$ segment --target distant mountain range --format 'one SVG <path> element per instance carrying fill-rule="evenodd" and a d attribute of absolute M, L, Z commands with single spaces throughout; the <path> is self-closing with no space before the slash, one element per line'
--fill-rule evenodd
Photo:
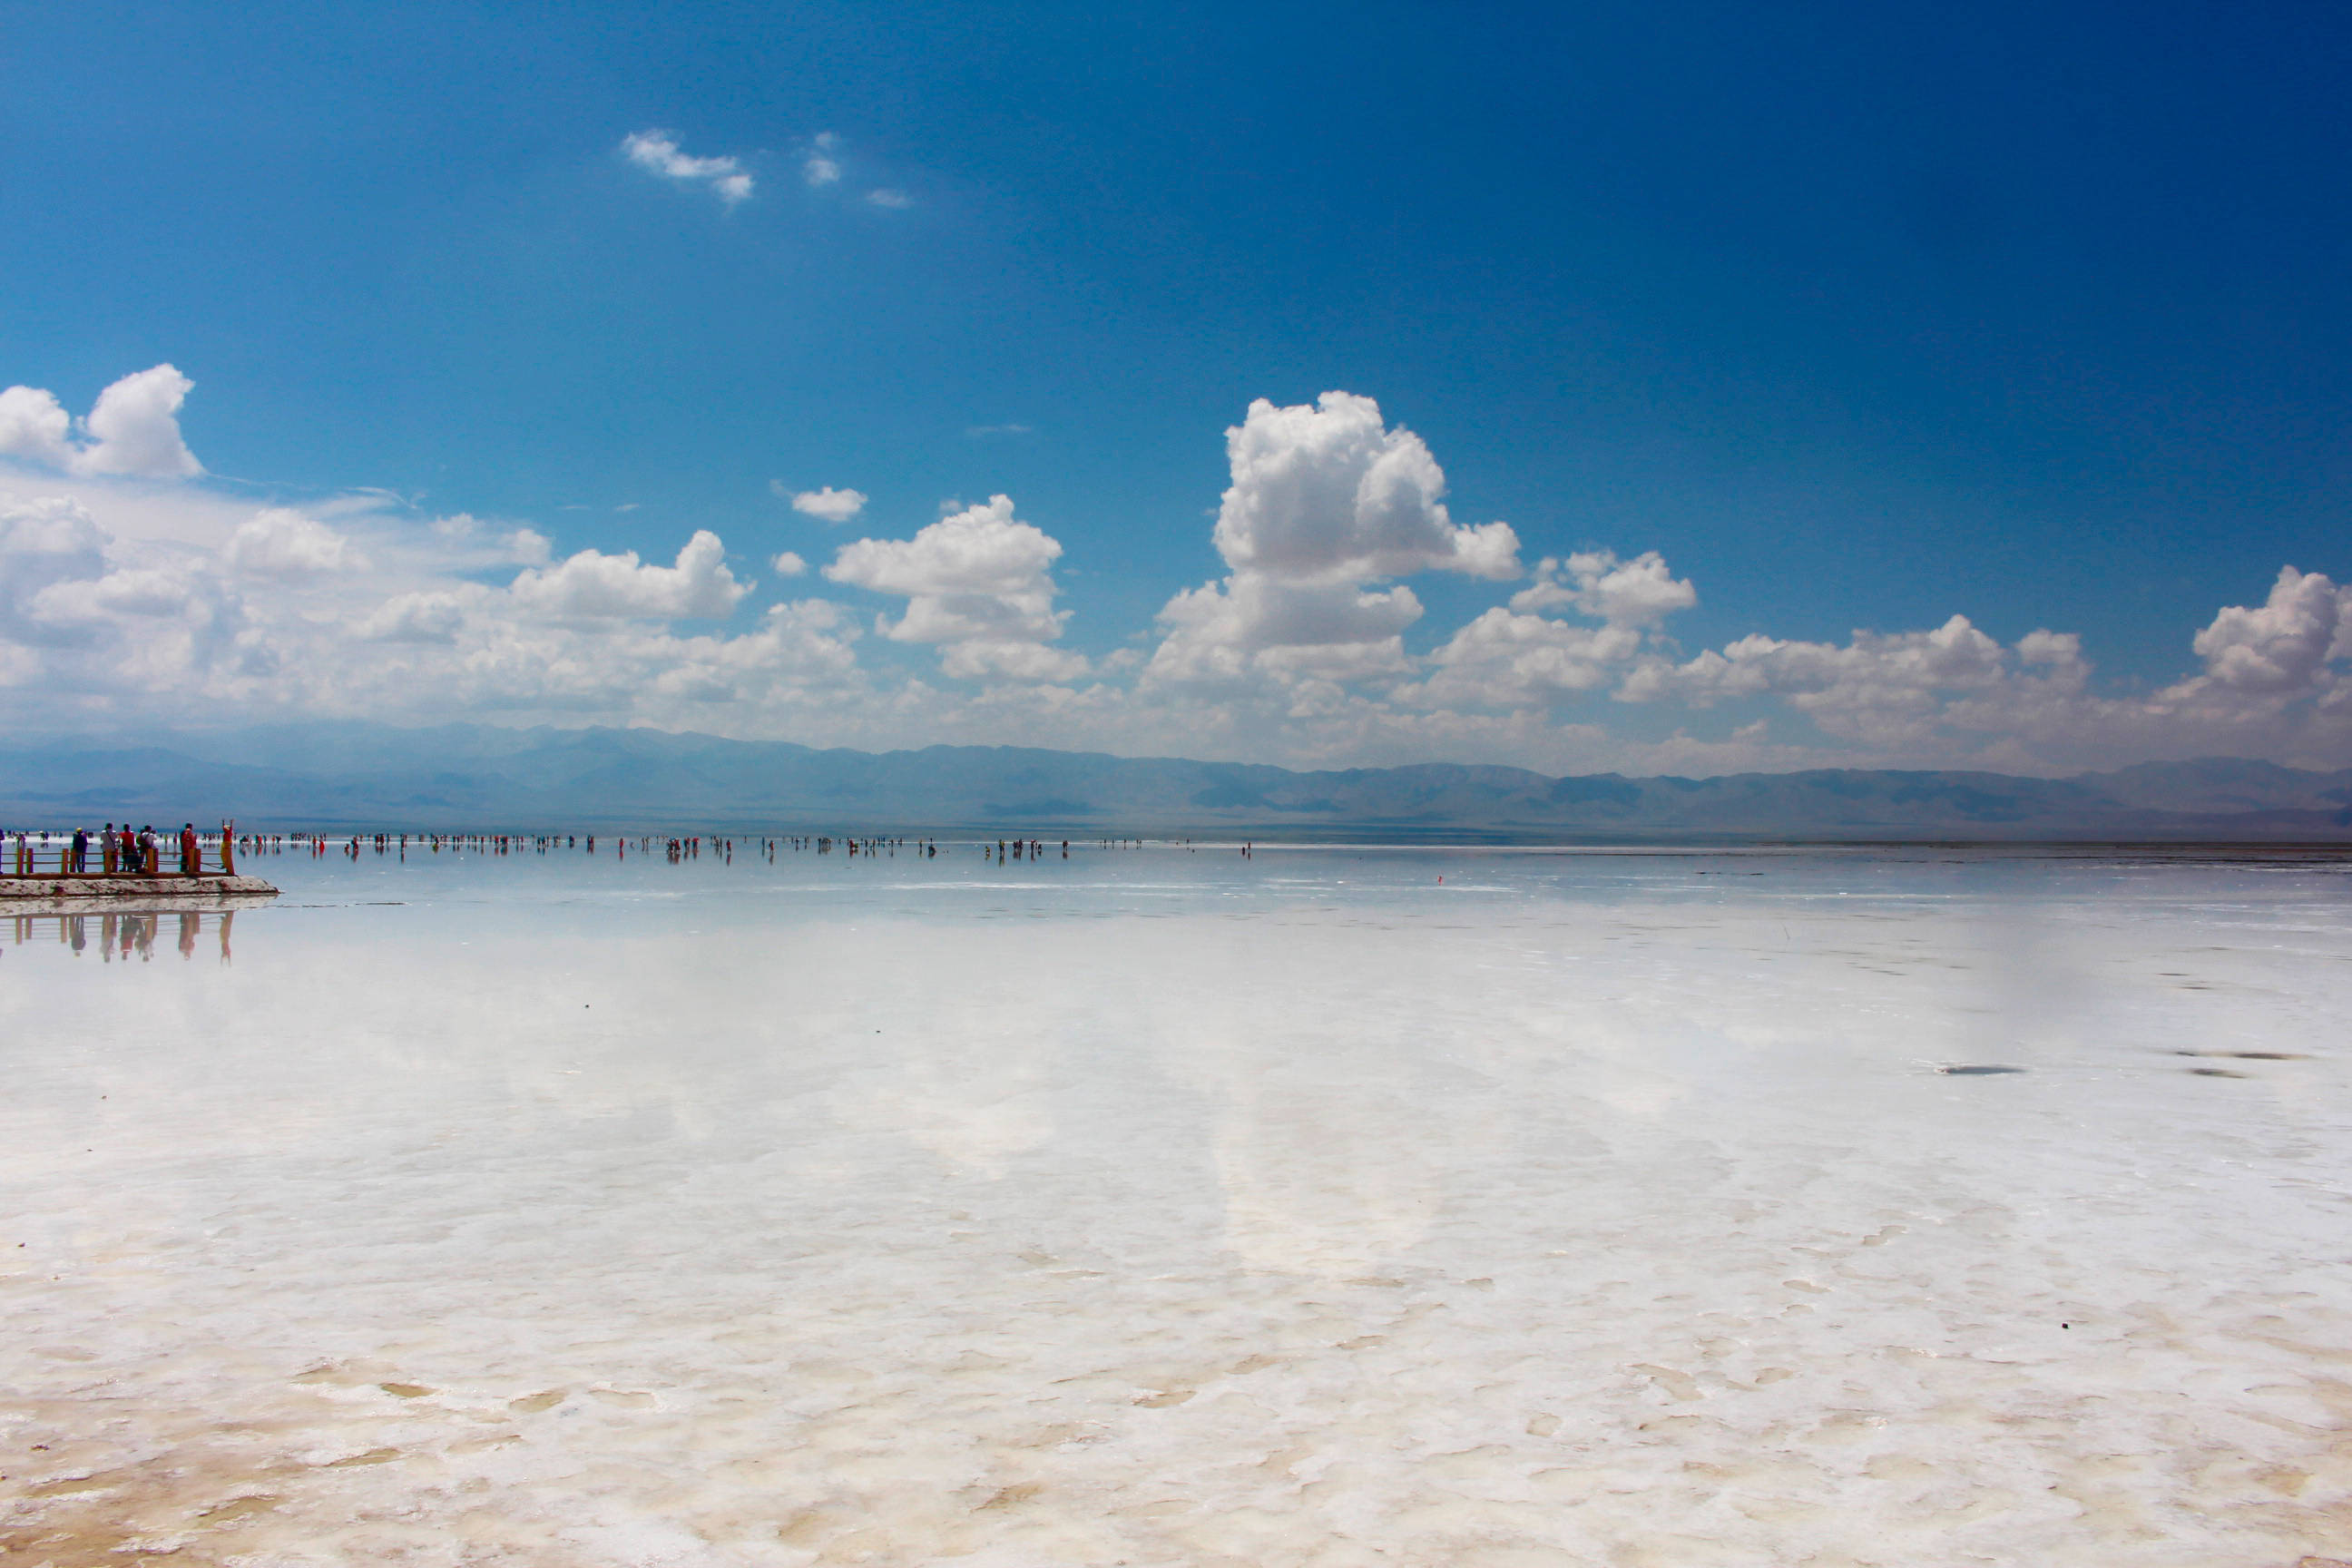
<path fill-rule="evenodd" d="M 2232 758 L 2157 763 L 2056 781 L 1975 772 L 1831 770 L 1706 778 L 1548 775 L 1510 767 L 1439 764 L 1328 771 L 1012 748 L 940 746 L 880 754 L 632 729 L 511 730 L 460 725 L 425 730 L 335 723 L 171 736 L 141 747 L 69 742 L 0 752 L 0 826 L 235 818 L 253 827 L 526 830 L 800 828 L 816 831 L 1027 831 L 1061 837 L 1126 833 L 1497 841 L 1715 839 L 1979 839 L 2352 841 L 2352 770 L 2320 773 Z"/>

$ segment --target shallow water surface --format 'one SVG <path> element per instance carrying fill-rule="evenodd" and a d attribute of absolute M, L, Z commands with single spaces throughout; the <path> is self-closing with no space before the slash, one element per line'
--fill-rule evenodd
<path fill-rule="evenodd" d="M 238 914 L 0 921 L 0 1556 L 11 1562 L 652 1564 L 2280 1564 L 2352 1554 L 2352 1197 L 2344 1021 L 2352 1012 L 2352 879 L 2335 859 L 1902 851 L 1706 854 L 1078 848 L 1033 862 L 797 856 L 615 860 L 606 853 L 256 860 L 286 896 Z"/>

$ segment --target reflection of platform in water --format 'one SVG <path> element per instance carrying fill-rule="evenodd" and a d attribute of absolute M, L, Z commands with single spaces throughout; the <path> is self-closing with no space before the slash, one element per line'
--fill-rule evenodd
<path fill-rule="evenodd" d="M 266 906 L 278 896 L 278 889 L 262 883 L 259 887 L 195 891 L 175 889 L 162 892 L 89 896 L 79 893 L 0 902 L 0 919 L 52 919 L 66 915 L 232 911 Z"/>
<path fill-rule="evenodd" d="M 158 943 L 174 941 L 182 958 L 194 958 L 200 938 L 209 932 L 216 941 L 220 960 L 230 961 L 233 926 L 236 912 L 270 902 L 275 893 L 211 895 L 200 899 L 151 900 L 126 907 L 127 900 L 110 899 L 55 900 L 35 911 L 23 907 L 0 914 L 0 931 L 12 934 L 16 946 L 54 940 L 79 957 L 95 945 L 101 961 L 152 960 Z"/>
<path fill-rule="evenodd" d="M 48 875 L 29 877 L 0 876 L 0 915 L 37 907 L 49 912 L 79 910 L 89 912 L 105 910 L 246 907 L 275 897 L 278 889 L 260 878 L 208 873 L 196 876 Z"/>

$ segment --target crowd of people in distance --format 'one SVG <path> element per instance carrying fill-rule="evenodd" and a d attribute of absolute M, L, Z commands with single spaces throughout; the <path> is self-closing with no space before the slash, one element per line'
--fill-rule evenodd
<path fill-rule="evenodd" d="M 1048 841 L 1024 837 L 971 841 L 877 834 L 750 836 L 453 833 L 449 832 L 247 833 L 202 834 L 186 823 L 173 840 L 152 828 L 110 822 L 95 833 L 79 826 L 53 841 L 52 831 L 0 832 L 0 842 L 14 838 L 18 874 L 60 872 L 69 875 L 165 875 L 174 853 L 178 875 L 215 874 L 234 869 L 233 855 L 338 854 L 356 863 L 367 852 L 405 859 L 411 848 L 434 854 L 513 855 L 584 849 L 587 854 L 660 854 L 672 864 L 700 859 L 706 849 L 727 865 L 740 850 L 773 863 L 781 852 L 896 859 L 902 851 L 923 859 L 962 851 L 999 864 L 1071 857 L 1071 840 Z M 1146 839 L 1105 837 L 1092 840 L 1095 848 L 1143 848 Z M 1156 840 L 1171 847 L 1195 848 L 1190 839 Z"/>
<path fill-rule="evenodd" d="M 706 850 L 723 863 L 731 865 L 738 850 L 773 863 L 780 853 L 843 854 L 850 858 L 895 858 L 902 852 L 928 859 L 962 848 L 996 862 L 1042 859 L 1058 851 L 1059 858 L 1070 858 L 1071 840 L 1046 841 L 1024 837 L 972 842 L 946 842 L 932 837 L 882 835 L 749 835 L 601 836 L 569 833 L 530 835 L 381 832 L 341 837 L 340 853 L 356 861 L 366 851 L 404 858 L 412 847 L 431 854 L 468 852 L 497 856 L 583 849 L 591 855 L 608 851 L 623 860 L 632 852 L 660 855 L 672 864 L 701 859 Z M 296 843 L 307 843 L 313 856 L 327 854 L 333 838 L 299 833 L 290 836 Z M 1096 848 L 1142 848 L 1145 839 L 1095 839 Z M 1192 847 L 1191 839 L 1164 840 L 1172 847 Z"/>

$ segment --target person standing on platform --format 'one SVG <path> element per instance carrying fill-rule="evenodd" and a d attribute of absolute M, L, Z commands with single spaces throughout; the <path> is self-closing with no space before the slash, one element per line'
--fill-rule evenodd
<path fill-rule="evenodd" d="M 200 852 L 198 837 L 192 823 L 185 823 L 180 837 L 181 866 L 182 875 L 191 877 L 198 875 Z"/>

